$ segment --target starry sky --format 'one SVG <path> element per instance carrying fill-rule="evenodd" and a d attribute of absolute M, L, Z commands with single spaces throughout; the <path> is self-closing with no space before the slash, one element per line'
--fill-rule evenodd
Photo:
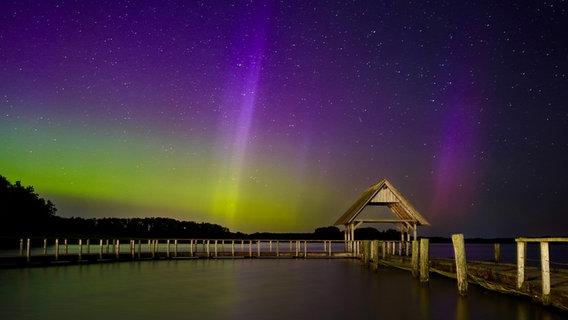
<path fill-rule="evenodd" d="M 162 217 L 220 224 L 236 232 L 312 232 L 315 228 L 332 225 L 367 187 L 386 177 L 432 225 L 418 230 L 420 235 L 444 236 L 462 232 L 467 237 L 489 237 L 566 235 L 568 175 L 568 5 L 566 1 L 503 1 L 1 1 L 0 11 L 0 173 L 12 182 L 19 180 L 55 203 L 60 217 Z"/>

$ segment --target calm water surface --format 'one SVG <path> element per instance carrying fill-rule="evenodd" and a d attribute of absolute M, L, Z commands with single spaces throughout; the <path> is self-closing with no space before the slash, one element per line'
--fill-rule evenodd
<path fill-rule="evenodd" d="M 568 315 L 555 309 L 544 308 L 525 299 L 494 293 L 472 285 L 466 299 L 458 296 L 455 281 L 432 274 L 429 286 L 421 286 L 408 272 L 394 269 L 381 269 L 376 273 L 362 266 L 355 260 L 299 259 L 242 259 L 238 260 L 183 260 L 151 261 L 5 270 L 0 270 L 0 319 L 306 319 L 566 319 Z"/>

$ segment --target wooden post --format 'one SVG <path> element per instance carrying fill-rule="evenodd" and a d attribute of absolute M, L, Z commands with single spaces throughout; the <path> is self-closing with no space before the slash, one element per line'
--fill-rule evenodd
<path fill-rule="evenodd" d="M 79 239 L 78 242 L 78 262 L 81 262 L 82 258 L 82 239 Z"/>
<path fill-rule="evenodd" d="M 419 241 L 417 240 L 413 240 L 412 243 L 412 253 L 411 251 L 412 257 L 412 273 L 413 277 L 417 278 L 419 275 Z"/>
<path fill-rule="evenodd" d="M 304 243 L 304 258 L 307 258 L 307 240 L 305 240 Z"/>
<path fill-rule="evenodd" d="M 87 239 L 86 242 L 86 253 L 89 254 L 90 254 L 90 239 Z"/>
<path fill-rule="evenodd" d="M 456 268 L 456 274 L 459 294 L 463 296 L 467 295 L 468 286 L 467 277 L 467 271 L 466 256 L 464 238 L 464 234 L 453 234 L 452 237 L 455 258 Z"/>
<path fill-rule="evenodd" d="M 378 265 L 379 265 L 378 261 L 379 251 L 379 240 L 373 240 L 371 243 L 371 252 L 372 266 L 372 270 L 375 271 L 378 269 Z"/>
<path fill-rule="evenodd" d="M 20 256 L 23 256 L 24 254 L 24 240 L 22 237 L 20 240 Z"/>
<path fill-rule="evenodd" d="M 150 246 L 151 252 L 151 258 L 154 259 L 155 259 L 155 250 L 156 246 L 154 244 L 156 240 L 152 240 L 152 242 Z"/>
<path fill-rule="evenodd" d="M 67 239 L 64 239 L 64 252 L 67 256 L 68 252 L 68 243 Z"/>
<path fill-rule="evenodd" d="M 257 256 L 260 257 L 261 253 L 261 242 L 259 239 L 257 242 Z"/>
<path fill-rule="evenodd" d="M 387 249 L 387 243 L 384 241 L 381 242 L 382 248 L 381 247 L 382 251 L 381 249 L 382 256 L 383 261 L 384 260 L 386 259 Z"/>
<path fill-rule="evenodd" d="M 542 285 L 542 302 L 547 306 L 550 302 L 550 277 L 549 254 L 549 246 L 548 242 L 542 241 L 544 242 L 540 242 L 541 260 Z"/>
<path fill-rule="evenodd" d="M 232 240 L 231 245 L 231 254 L 234 258 L 235 254 L 235 242 L 236 241 Z"/>
<path fill-rule="evenodd" d="M 497 264 L 498 263 L 500 262 L 501 252 L 501 248 L 499 243 L 495 243 L 494 246 L 494 260 Z"/>
<path fill-rule="evenodd" d="M 429 239 L 423 238 L 420 241 L 420 280 L 423 283 L 428 283 L 429 281 Z"/>
<path fill-rule="evenodd" d="M 218 255 L 218 241 L 216 240 L 214 240 L 214 256 L 217 257 Z"/>
<path fill-rule="evenodd" d="M 99 244 L 99 260 L 102 260 L 103 258 L 103 241 L 104 240 L 100 239 Z"/>
<path fill-rule="evenodd" d="M 115 249 L 116 257 L 117 261 L 119 259 L 120 251 L 120 243 L 118 239 L 117 239 L 115 243 Z"/>
<path fill-rule="evenodd" d="M 26 245 L 26 259 L 29 264 L 30 261 L 31 247 L 30 240 L 31 242 L 30 238 L 27 238 Z"/>
<path fill-rule="evenodd" d="M 174 257 L 176 257 L 177 259 L 178 253 L 178 241 L 176 238 L 174 241 Z"/>
<path fill-rule="evenodd" d="M 362 260 L 364 265 L 368 265 L 370 261 L 370 258 L 371 244 L 370 240 L 364 240 L 363 245 L 363 258 Z"/>
<path fill-rule="evenodd" d="M 137 256 L 139 260 L 141 257 L 141 240 L 138 240 L 138 251 Z"/>
<path fill-rule="evenodd" d="M 43 254 L 44 256 L 47 255 L 47 239 L 44 239 L 43 242 Z"/>
<path fill-rule="evenodd" d="M 520 289 L 522 288 L 524 281 L 524 271 L 526 248 L 526 242 L 519 241 L 518 243 L 517 241 L 517 288 Z"/>
<path fill-rule="evenodd" d="M 58 261 L 59 255 L 59 240 L 57 239 L 55 239 L 55 261 Z"/>
<path fill-rule="evenodd" d="M 210 256 L 210 240 L 207 240 L 206 243 L 207 247 L 206 245 L 206 252 L 208 259 Z"/>
<path fill-rule="evenodd" d="M 252 254 L 252 240 L 249 240 L 249 257 L 251 257 L 251 259 L 253 255 Z"/>
<path fill-rule="evenodd" d="M 328 252 L 329 250 L 328 254 L 331 258 L 332 254 L 332 242 L 330 239 L 328 247 Z"/>
<path fill-rule="evenodd" d="M 276 240 L 276 257 L 279 257 L 279 240 Z"/>
<path fill-rule="evenodd" d="M 130 240 L 130 245 L 131 257 L 134 261 L 135 258 L 135 240 L 130 239 L 132 240 Z"/>

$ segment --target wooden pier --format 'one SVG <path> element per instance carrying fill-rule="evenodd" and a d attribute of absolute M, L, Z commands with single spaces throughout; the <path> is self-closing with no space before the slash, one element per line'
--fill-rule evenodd
<path fill-rule="evenodd" d="M 395 241 L 363 240 L 346 242 L 341 240 L 261 240 L 211 239 L 33 239 L 21 239 L 14 249 L 0 251 L 0 268 L 42 267 L 63 265 L 170 259 L 256 259 L 267 258 L 276 259 L 339 258 L 360 259 L 361 263 L 373 269 L 387 266 L 411 271 L 413 276 L 426 285 L 432 272 L 456 279 L 456 294 L 467 295 L 467 283 L 479 285 L 490 290 L 526 297 L 543 304 L 553 306 L 568 312 L 568 269 L 550 268 L 550 256 L 548 246 L 549 242 L 562 242 L 568 244 L 568 238 L 516 238 L 517 263 L 500 263 L 500 244 L 494 244 L 494 261 L 481 261 L 467 260 L 462 235 L 453 235 L 454 258 L 430 258 L 429 253 L 430 248 L 429 239 L 424 238 L 413 241 Z M 540 266 L 526 265 L 526 252 L 528 243 L 538 243 L 540 250 Z"/>
<path fill-rule="evenodd" d="M 495 244 L 495 261 L 481 261 L 465 260 L 466 255 L 463 243 L 463 234 L 452 238 L 455 254 L 454 259 L 433 259 L 428 257 L 428 239 L 422 239 L 411 243 L 394 241 L 363 241 L 361 253 L 363 263 L 374 269 L 384 266 L 399 268 L 409 271 L 423 283 L 428 284 L 430 272 L 456 279 L 457 294 L 467 295 L 467 283 L 476 284 L 493 291 L 527 297 L 539 303 L 568 311 L 568 269 L 550 268 L 550 257 L 548 247 L 549 242 L 568 242 L 568 238 L 516 238 L 517 248 L 517 264 L 499 263 L 500 247 Z M 526 245 L 531 242 L 539 243 L 541 252 L 540 266 L 526 266 Z M 413 249 L 410 255 L 405 253 Z"/>

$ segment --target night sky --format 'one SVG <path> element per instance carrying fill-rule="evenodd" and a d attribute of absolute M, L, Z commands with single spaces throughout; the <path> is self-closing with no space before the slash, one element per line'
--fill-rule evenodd
<path fill-rule="evenodd" d="M 386 177 L 433 226 L 419 229 L 421 235 L 446 236 L 460 232 L 469 237 L 566 235 L 568 175 L 568 22 L 566 1 L 240 1 L 1 1 L 0 8 L 0 173 L 11 181 L 33 186 L 40 196 L 53 201 L 62 217 L 162 217 L 220 224 L 233 231 L 310 232 L 319 227 L 332 225 L 368 186 Z"/>

